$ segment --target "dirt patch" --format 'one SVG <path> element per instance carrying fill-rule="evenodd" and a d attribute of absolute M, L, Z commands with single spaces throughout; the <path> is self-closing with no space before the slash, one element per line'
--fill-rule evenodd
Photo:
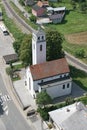
<path fill-rule="evenodd" d="M 65 39 L 70 43 L 81 44 L 87 44 L 87 32 L 80 32 L 82 33 L 77 33 L 73 34 L 65 35 Z"/>

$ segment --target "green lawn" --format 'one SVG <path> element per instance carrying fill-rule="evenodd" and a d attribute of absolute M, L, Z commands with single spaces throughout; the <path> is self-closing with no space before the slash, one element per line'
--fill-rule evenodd
<path fill-rule="evenodd" d="M 63 34 L 69 34 L 74 33 L 87 31 L 87 14 L 83 14 L 76 11 L 70 11 L 69 14 L 66 14 L 65 17 L 64 21 L 60 24 L 55 24 L 57 25 L 53 24 L 49 24 L 45 26 L 48 28 L 52 28 L 57 30 Z"/>
<path fill-rule="evenodd" d="M 64 50 L 65 50 L 69 53 L 75 56 L 75 52 L 79 49 L 84 49 L 85 53 L 85 54 L 86 57 L 84 58 L 79 59 L 81 60 L 87 64 L 87 45 L 79 44 L 80 45 L 73 43 L 75 44 L 68 43 L 67 41 L 63 41 L 63 46 Z"/>
<path fill-rule="evenodd" d="M 73 81 L 77 84 L 82 88 L 87 91 L 87 73 L 84 72 L 74 67 L 70 66 L 71 78 L 72 76 Z"/>
<path fill-rule="evenodd" d="M 3 6 L 2 4 L 1 6 L 3 13 L 3 20 L 6 26 L 10 32 L 10 34 L 11 32 L 13 36 L 16 40 L 17 39 L 21 36 L 19 35 L 23 35 L 21 31 L 15 23 L 14 20 L 13 20 L 7 16 L 7 15 Z"/>

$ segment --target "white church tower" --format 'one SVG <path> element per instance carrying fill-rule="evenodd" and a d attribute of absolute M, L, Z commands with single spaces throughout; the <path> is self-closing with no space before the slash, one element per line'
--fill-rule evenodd
<path fill-rule="evenodd" d="M 46 60 L 46 40 L 45 33 L 42 29 L 38 29 L 38 31 L 33 32 L 32 36 L 33 34 L 32 39 L 32 60 L 33 64 L 32 62 L 33 65 L 45 62 Z"/>

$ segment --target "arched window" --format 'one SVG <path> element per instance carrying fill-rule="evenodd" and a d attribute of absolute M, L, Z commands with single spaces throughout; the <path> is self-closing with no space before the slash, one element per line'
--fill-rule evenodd
<path fill-rule="evenodd" d="M 42 51 L 42 45 L 40 45 L 40 51 Z"/>

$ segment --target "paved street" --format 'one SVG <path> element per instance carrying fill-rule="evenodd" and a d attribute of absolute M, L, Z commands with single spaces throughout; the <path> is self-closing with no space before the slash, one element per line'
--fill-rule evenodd
<path fill-rule="evenodd" d="M 1 75 L 0 76 L 0 88 L 2 95 L 4 103 L 4 107 L 7 108 L 6 112 L 5 113 L 1 118 L 1 119 L 3 122 L 6 128 L 6 130 L 32 130 L 30 126 L 29 128 L 29 126 L 25 120 L 17 109 L 8 93 L 4 85 Z"/>
<path fill-rule="evenodd" d="M 9 36 L 4 36 L 2 32 L 1 31 L 0 29 L 0 90 L 2 94 L 1 99 L 2 99 L 4 108 L 3 109 L 5 112 L 5 114 L 1 116 L 0 120 L 1 118 L 1 120 L 4 124 L 6 128 L 6 130 L 32 130 L 32 127 L 30 123 L 27 123 L 27 121 L 24 117 L 24 115 L 23 115 L 18 103 L 15 98 L 15 96 L 14 96 L 12 91 L 12 87 L 10 83 L 9 79 L 6 73 L 5 69 L 7 66 L 3 61 L 3 60 L 2 56 L 7 54 L 11 54 L 14 53 L 14 50 L 12 46 L 13 39 Z M 8 93 L 7 91 L 8 89 Z M 14 103 L 13 101 L 14 99 Z M 17 109 L 16 107 L 17 105 Z"/>

